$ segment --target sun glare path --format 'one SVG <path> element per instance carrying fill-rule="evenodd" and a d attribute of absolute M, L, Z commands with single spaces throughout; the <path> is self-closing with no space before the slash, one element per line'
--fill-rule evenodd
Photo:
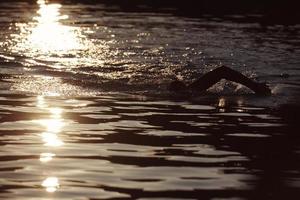
<path fill-rule="evenodd" d="M 62 5 L 58 3 L 47 3 L 47 1 L 39 0 L 37 2 L 39 8 L 33 18 L 32 22 L 26 24 L 18 23 L 17 25 L 20 29 L 21 33 L 16 39 L 18 42 L 13 50 L 20 52 L 23 52 L 27 55 L 31 56 L 53 54 L 58 55 L 62 55 L 67 54 L 73 51 L 79 50 L 83 48 L 82 40 L 82 36 L 79 32 L 78 28 L 62 24 L 62 20 L 66 20 L 70 17 L 67 15 L 61 15 L 61 9 Z"/>
<path fill-rule="evenodd" d="M 44 119 L 35 120 L 37 123 L 45 127 L 45 131 L 44 132 L 40 134 L 44 143 L 45 146 L 56 147 L 61 146 L 65 143 L 61 140 L 58 135 L 62 130 L 65 124 L 64 120 L 62 117 L 63 109 L 62 109 L 58 107 L 48 107 L 47 103 L 44 97 L 42 96 L 38 96 L 37 99 L 37 106 L 45 111 L 50 114 L 50 118 Z M 47 154 L 43 154 L 43 158 L 45 155 Z"/>
<path fill-rule="evenodd" d="M 38 1 L 39 5 L 39 9 L 37 12 L 38 16 L 33 19 L 37 22 L 36 28 L 35 26 L 29 36 L 28 40 L 32 47 L 45 53 L 50 52 L 48 53 L 61 52 L 66 52 L 70 50 L 79 49 L 81 46 L 79 41 L 73 28 L 69 26 L 61 25 L 60 20 L 68 19 L 68 15 L 61 15 L 60 12 L 61 4 L 46 4 L 45 1 Z"/>
<path fill-rule="evenodd" d="M 46 149 L 45 148 L 45 152 L 40 153 L 39 161 L 45 165 L 53 160 L 56 155 L 57 154 L 50 152 L 63 145 L 63 141 L 59 138 L 59 134 L 64 126 L 63 109 L 59 107 L 52 107 L 44 96 L 41 95 L 36 97 L 36 104 L 37 108 L 42 109 L 45 113 L 49 114 L 49 118 L 35 120 L 36 123 L 45 127 L 45 131 L 40 134 L 42 140 Z M 48 193 L 53 193 L 57 191 L 60 186 L 58 177 L 51 176 L 46 178 L 46 179 L 42 181 L 41 186 L 45 188 Z M 54 172 L 51 170 L 47 169 L 46 173 L 50 174 Z"/>
<path fill-rule="evenodd" d="M 46 163 L 51 161 L 55 155 L 54 153 L 41 153 L 40 155 L 40 159 L 39 159 L 42 163 Z"/>
<path fill-rule="evenodd" d="M 58 135 L 62 130 L 62 129 L 65 124 L 62 119 L 56 118 L 52 119 L 44 119 L 38 120 L 38 123 L 41 125 L 45 126 L 46 130 L 46 131 L 41 134 L 42 140 L 43 140 L 45 145 L 47 146 L 51 146 L 56 147 L 61 146 L 64 144 L 61 140 Z"/>
<path fill-rule="evenodd" d="M 49 177 L 47 178 L 43 181 L 41 185 L 46 188 L 46 191 L 50 193 L 52 193 L 56 191 L 58 189 L 60 185 L 59 186 L 59 181 L 57 177 Z"/>

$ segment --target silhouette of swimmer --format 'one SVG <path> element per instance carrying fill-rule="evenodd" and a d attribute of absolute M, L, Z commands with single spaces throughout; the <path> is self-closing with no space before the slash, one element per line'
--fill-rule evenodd
<path fill-rule="evenodd" d="M 205 74 L 201 77 L 189 85 L 186 85 L 182 82 L 178 80 L 174 81 L 170 84 L 170 90 L 175 91 L 182 91 L 191 90 L 201 92 L 205 91 L 210 87 L 217 83 L 218 82 L 222 79 L 227 79 L 227 80 L 242 84 L 244 85 L 253 91 L 257 94 L 262 95 L 270 95 L 271 91 L 268 86 L 264 83 L 259 83 L 252 80 L 248 78 L 242 74 L 230 68 L 225 66 L 221 66 Z"/>

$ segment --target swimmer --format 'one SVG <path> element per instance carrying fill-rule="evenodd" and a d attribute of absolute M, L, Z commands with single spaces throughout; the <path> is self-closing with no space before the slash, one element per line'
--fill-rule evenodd
<path fill-rule="evenodd" d="M 178 80 L 174 81 L 170 84 L 170 90 L 175 91 L 184 91 L 188 90 L 202 92 L 206 91 L 208 88 L 212 86 L 218 82 L 222 79 L 224 79 L 238 83 L 242 84 L 250 89 L 254 92 L 259 95 L 270 95 L 271 91 L 269 87 L 264 83 L 259 83 L 252 80 L 248 78 L 242 74 L 230 68 L 225 66 L 221 66 L 205 74 L 201 77 L 189 85 L 186 85 L 182 82 Z"/>

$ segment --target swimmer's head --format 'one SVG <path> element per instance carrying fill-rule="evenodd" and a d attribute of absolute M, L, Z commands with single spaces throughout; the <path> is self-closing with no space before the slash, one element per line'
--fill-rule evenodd
<path fill-rule="evenodd" d="M 176 92 L 179 91 L 183 91 L 187 89 L 187 87 L 182 81 L 176 80 L 174 81 L 172 81 L 169 86 L 169 90 Z"/>
<path fill-rule="evenodd" d="M 266 83 L 258 83 L 255 90 L 255 93 L 261 95 L 270 95 L 272 94 L 271 90 L 267 85 Z"/>

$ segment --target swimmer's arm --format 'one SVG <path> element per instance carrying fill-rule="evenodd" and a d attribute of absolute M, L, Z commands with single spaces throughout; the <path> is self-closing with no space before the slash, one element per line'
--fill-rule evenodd
<path fill-rule="evenodd" d="M 226 79 L 234 82 L 239 83 L 244 85 L 255 92 L 257 94 L 263 95 L 267 95 L 272 94 L 270 90 L 265 84 L 256 82 L 248 78 L 242 74 L 225 66 L 221 66 L 221 67 L 215 69 L 205 74 L 197 80 L 188 86 L 188 88 L 193 90 L 196 89 L 202 91 L 204 91 L 218 82 L 222 79 Z"/>

